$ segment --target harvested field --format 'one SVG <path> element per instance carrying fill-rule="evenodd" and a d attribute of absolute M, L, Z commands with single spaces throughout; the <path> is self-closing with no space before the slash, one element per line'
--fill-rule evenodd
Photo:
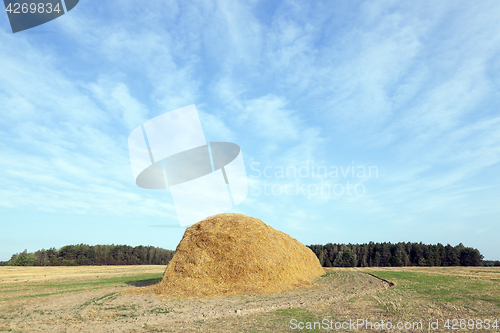
<path fill-rule="evenodd" d="M 50 278 L 44 268 L 0 267 L 0 275 L 9 280 L 0 283 L 0 331 L 27 332 L 257 332 L 291 332 L 290 321 L 294 319 L 304 322 L 320 321 L 324 319 L 341 322 L 363 318 L 374 321 L 412 321 L 428 324 L 429 320 L 440 320 L 441 328 L 432 332 L 451 332 L 443 328 L 445 319 L 500 319 L 500 268 L 464 267 L 442 268 L 437 267 L 411 268 L 370 268 L 362 269 L 342 268 L 326 269 L 328 273 L 314 281 L 322 286 L 273 294 L 249 296 L 232 296 L 164 301 L 154 294 L 123 295 L 122 291 L 160 281 L 165 266 L 106 266 L 102 267 L 58 267 L 56 278 Z M 394 287 L 390 287 L 377 278 L 367 275 L 364 270 L 395 283 Z M 19 281 L 26 277 L 28 268 L 33 281 Z M 473 332 L 494 332 L 499 330 L 474 329 Z M 429 330 L 416 330 L 408 329 L 400 332 L 426 332 Z M 323 332 L 323 330 L 301 330 L 305 332 Z M 85 269 L 91 270 L 94 275 L 89 276 Z M 74 270 L 81 269 L 81 276 Z M 358 331 L 374 331 L 362 329 Z"/>
<path fill-rule="evenodd" d="M 159 274 L 163 266 L 153 265 L 141 265 L 140 268 L 132 271 L 126 266 L 85 266 L 67 267 L 63 266 L 49 267 L 0 267 L 0 285 L 6 283 L 18 283 L 33 282 L 59 279 L 63 280 L 75 278 L 85 279 L 102 278 L 123 277 L 131 275 L 137 275 L 137 273 L 146 274 Z"/>
<path fill-rule="evenodd" d="M 8 282 L 0 283 L 0 330 L 10 330 L 22 332 L 42 331 L 53 332 L 110 332 L 187 331 L 204 324 L 211 325 L 233 319 L 238 320 L 245 317 L 251 317 L 257 314 L 285 309 L 315 307 L 328 304 L 334 301 L 346 301 L 351 298 L 378 292 L 387 288 L 387 284 L 371 276 L 351 270 L 329 272 L 316 280 L 318 287 L 302 289 L 273 294 L 250 296 L 246 295 L 166 301 L 154 294 L 130 294 L 121 292 L 130 290 L 130 286 L 147 284 L 161 279 L 162 266 L 156 266 L 157 273 L 151 273 L 155 267 L 147 267 L 148 274 L 156 274 L 156 280 L 152 280 L 143 274 L 144 270 L 143 266 L 121 266 L 115 268 L 128 277 L 118 282 L 118 277 L 94 278 L 90 279 L 83 273 L 84 278 L 76 276 L 70 267 L 66 278 L 61 278 L 62 274 L 55 279 L 30 283 Z M 35 277 L 45 275 L 43 268 L 31 268 L 31 274 Z M 110 267 L 91 267 L 99 275 L 98 269 L 109 273 Z M 9 275 L 14 278 L 16 268 L 9 268 Z M 63 273 L 65 267 L 60 267 L 59 272 Z M 21 274 L 25 273 L 22 268 L 18 269 Z M 45 292 L 51 290 L 50 296 Z"/>

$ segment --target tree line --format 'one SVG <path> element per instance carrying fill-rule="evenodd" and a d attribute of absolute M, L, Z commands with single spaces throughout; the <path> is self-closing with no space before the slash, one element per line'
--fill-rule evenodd
<path fill-rule="evenodd" d="M 499 267 L 500 265 L 500 261 L 498 260 L 483 260 L 483 266 L 490 267 Z"/>
<path fill-rule="evenodd" d="M 3 263 L 8 266 L 68 266 L 91 265 L 167 265 L 173 256 L 174 251 L 164 249 L 151 246 L 139 246 L 133 247 L 125 245 L 94 245 L 81 244 L 77 245 L 68 245 L 59 249 L 51 248 L 47 250 L 43 249 L 29 254 L 26 249 L 23 253 L 14 254 L 9 261 Z"/>
<path fill-rule="evenodd" d="M 323 267 L 365 267 L 378 266 L 382 267 L 409 266 L 500 266 L 500 261 L 482 261 L 483 257 L 477 249 L 466 247 L 462 244 L 455 246 L 438 244 L 433 246 L 420 243 L 377 243 L 371 242 L 367 244 L 343 244 L 309 245 L 308 247 L 315 253 Z M 68 245 L 59 249 L 51 248 L 47 250 L 43 249 L 32 253 L 26 251 L 12 255 L 11 259 L 6 262 L 0 262 L 0 266 L 65 266 L 88 265 L 167 265 L 172 258 L 175 252 L 151 246 L 139 246 L 133 247 L 125 245 L 93 245 L 80 244 L 78 245 Z"/>
<path fill-rule="evenodd" d="M 483 257 L 477 248 L 466 247 L 461 243 L 456 246 L 438 244 L 436 245 L 428 245 L 420 243 L 401 242 L 394 244 L 388 242 L 380 243 L 371 242 L 367 244 L 335 244 L 329 243 L 325 245 L 309 245 L 308 247 L 315 253 L 323 267 L 369 267 L 376 266 L 380 267 L 415 266 L 481 266 L 483 263 Z"/>

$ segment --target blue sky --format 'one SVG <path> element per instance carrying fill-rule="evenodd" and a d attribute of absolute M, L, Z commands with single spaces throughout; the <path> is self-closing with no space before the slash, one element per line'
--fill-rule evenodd
<path fill-rule="evenodd" d="M 500 61 L 500 1 L 438 1 L 407 2 L 395 1 L 147 1 L 112 0 L 104 2 L 82 0 L 70 13 L 41 26 L 12 35 L 6 14 L 0 16 L 0 260 L 8 260 L 13 253 L 78 243 L 152 245 L 174 250 L 185 229 L 164 226 L 179 224 L 170 192 L 147 190 L 135 186 L 126 141 L 131 131 L 148 119 L 181 107 L 196 103 L 207 141 L 230 141 L 241 146 L 249 182 L 249 196 L 232 211 L 254 216 L 306 244 L 386 242 L 462 243 L 479 249 L 487 259 L 500 259 L 500 163 Z M 312 176 L 313 165 L 339 171 L 337 175 Z M 321 182 L 337 189 L 337 195 L 313 192 Z M 306 176 L 279 174 L 279 169 L 295 168 Z M 358 176 L 358 171 L 371 166 L 378 170 L 369 177 Z"/>

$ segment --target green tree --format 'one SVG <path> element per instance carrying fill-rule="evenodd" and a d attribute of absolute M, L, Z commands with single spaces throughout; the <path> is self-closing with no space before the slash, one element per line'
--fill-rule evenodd
<path fill-rule="evenodd" d="M 467 247 L 467 248 L 462 249 L 460 253 L 460 265 L 465 266 L 481 266 L 483 257 L 477 249 L 475 249 Z"/>
<path fill-rule="evenodd" d="M 13 262 L 8 265 L 15 266 L 34 266 L 36 259 L 33 253 L 27 253 L 27 249 L 25 251 L 16 256 Z"/>
<path fill-rule="evenodd" d="M 453 248 L 450 244 L 447 244 L 446 248 L 445 246 L 445 266 L 456 266 L 460 265 L 460 260 L 459 255 L 454 247 Z"/>
<path fill-rule="evenodd" d="M 333 263 L 333 266 L 336 267 L 343 267 L 343 251 L 339 251 Z"/>
<path fill-rule="evenodd" d="M 418 266 L 427 266 L 427 263 L 424 257 L 420 257 L 418 260 Z"/>
<path fill-rule="evenodd" d="M 325 263 L 324 265 L 325 259 L 325 250 L 322 250 L 317 257 L 319 262 L 322 267 L 325 267 Z"/>
<path fill-rule="evenodd" d="M 350 248 L 346 248 L 344 252 L 343 251 L 342 262 L 342 267 L 356 267 L 357 263 L 357 257 Z"/>

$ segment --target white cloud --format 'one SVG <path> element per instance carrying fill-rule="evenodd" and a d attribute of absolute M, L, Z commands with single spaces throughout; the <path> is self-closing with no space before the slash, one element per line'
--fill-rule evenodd
<path fill-rule="evenodd" d="M 235 136 L 232 129 L 224 122 L 222 118 L 214 114 L 201 111 L 201 108 L 197 106 L 199 116 L 202 126 L 204 130 L 205 137 L 208 142 L 234 142 Z"/>
<path fill-rule="evenodd" d="M 135 214 L 139 216 L 172 216 L 173 209 L 165 203 L 165 198 L 137 194 L 129 164 L 126 140 L 128 129 L 141 123 L 146 113 L 145 107 L 130 95 L 128 87 L 122 82 L 100 81 L 101 86 L 93 85 L 96 96 L 105 108 L 98 107 L 87 94 L 86 85 L 70 80 L 67 73 L 58 64 L 58 59 L 49 52 L 42 52 L 21 38 L 6 37 L 6 47 L 0 54 L 0 60 L 8 70 L 0 72 L 0 103 L 2 107 L 2 116 L 0 122 L 0 154 L 1 176 L 0 201 L 2 206 L 20 209 L 28 207 L 42 210 L 102 214 Z"/>
<path fill-rule="evenodd" d="M 138 100 L 131 96 L 129 89 L 123 82 L 117 82 L 111 79 L 100 77 L 96 83 L 93 83 L 88 86 L 90 90 L 98 101 L 103 105 L 106 112 L 113 115 L 120 120 L 125 128 L 130 131 L 147 120 L 148 110 Z"/>
<path fill-rule="evenodd" d="M 300 120 L 292 111 L 287 109 L 286 103 L 285 99 L 272 95 L 268 95 L 262 97 L 245 101 L 245 107 L 241 112 L 238 120 L 246 127 L 250 129 L 257 135 L 280 142 L 293 142 L 299 139 L 299 132 Z"/>

